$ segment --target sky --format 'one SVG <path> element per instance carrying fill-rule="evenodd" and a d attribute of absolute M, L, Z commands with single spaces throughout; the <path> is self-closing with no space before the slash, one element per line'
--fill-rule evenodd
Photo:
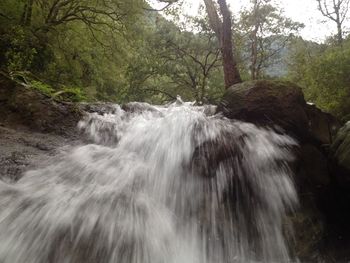
<path fill-rule="evenodd" d="M 305 28 L 300 31 L 300 35 L 305 39 L 319 42 L 325 40 L 326 37 L 336 33 L 336 24 L 332 21 L 328 21 L 320 12 L 317 8 L 317 4 L 316 0 L 274 0 L 284 12 L 285 16 L 293 19 L 294 21 L 304 23 Z M 203 3 L 203 0 L 185 0 L 184 8 L 187 13 L 191 15 L 196 15 L 199 5 Z M 237 14 L 239 10 L 248 4 L 250 0 L 227 0 L 227 2 L 230 6 L 232 10 L 233 14 Z M 347 29 L 349 29 L 350 23 L 350 11 L 348 15 L 349 19 L 346 23 Z"/>

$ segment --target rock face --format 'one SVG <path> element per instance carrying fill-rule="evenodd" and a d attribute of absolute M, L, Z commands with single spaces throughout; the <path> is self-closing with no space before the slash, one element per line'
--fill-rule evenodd
<path fill-rule="evenodd" d="M 308 131 L 310 132 L 311 136 L 315 138 L 319 142 L 323 144 L 331 144 L 335 135 L 341 126 L 341 123 L 332 115 L 328 113 L 322 111 L 315 106 L 307 104 L 305 108 L 305 111 L 307 115 L 308 121 Z"/>
<path fill-rule="evenodd" d="M 57 154 L 58 149 L 66 145 L 72 145 L 77 142 L 78 137 L 77 124 L 84 112 L 72 104 L 55 101 L 41 93 L 16 82 L 0 72 L 0 180 L 8 182 L 14 182 L 21 178 L 23 172 L 31 167 L 40 165 L 44 162 L 51 156 Z"/>
<path fill-rule="evenodd" d="M 242 120 L 265 126 L 279 126 L 286 132 L 295 136 L 301 141 L 306 141 L 315 140 L 322 144 L 329 144 L 332 140 L 332 136 L 340 126 L 339 122 L 329 114 L 324 113 L 315 107 L 307 104 L 305 101 L 301 88 L 292 83 L 279 81 L 258 80 L 241 83 L 233 86 L 227 90 L 219 107 L 218 110 L 223 112 L 224 115 L 229 118 Z"/>
<path fill-rule="evenodd" d="M 8 77 L 0 73 L 0 122 L 8 126 L 17 127 L 23 126 L 28 127 L 34 131 L 47 132 L 63 135 L 73 136 L 76 132 L 76 127 L 77 123 L 82 116 L 82 112 L 73 103 L 65 103 L 56 101 L 32 89 L 26 87 L 12 80 Z"/>
<path fill-rule="evenodd" d="M 350 260 L 348 249 L 350 242 L 350 228 L 348 223 L 350 218 L 350 194 L 342 188 L 350 189 L 350 123 L 341 129 L 335 138 L 336 133 L 341 126 L 340 122 L 333 116 L 320 110 L 316 107 L 307 103 L 300 88 L 294 84 L 287 82 L 261 80 L 247 82 L 235 85 L 227 90 L 218 109 L 226 117 L 251 122 L 257 125 L 266 126 L 281 132 L 286 132 L 298 140 L 300 146 L 295 149 L 296 160 L 291 166 L 295 174 L 295 181 L 299 195 L 301 207 L 288 221 L 295 227 L 295 245 L 294 249 L 298 258 L 303 262 L 345 262 Z"/>
<path fill-rule="evenodd" d="M 0 126 L 0 180 L 2 180 L 11 183 L 19 180 L 24 172 L 34 166 L 45 163 L 46 160 L 57 153 L 59 148 L 68 144 L 74 144 L 74 140 L 59 135 L 42 133 L 30 131 L 23 129 L 13 129 L 9 127 Z"/>
<path fill-rule="evenodd" d="M 331 174 L 332 184 L 324 194 L 320 201 L 320 206 L 325 217 L 326 225 L 325 231 L 328 235 L 324 242 L 324 250 L 331 251 L 332 258 L 334 258 L 334 262 L 350 262 L 350 223 L 350 157 L 350 122 L 348 122 L 337 133 L 329 151 L 329 163 Z"/>

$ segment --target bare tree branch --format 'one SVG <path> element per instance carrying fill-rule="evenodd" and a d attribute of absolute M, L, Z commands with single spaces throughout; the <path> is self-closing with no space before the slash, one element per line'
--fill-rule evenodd
<path fill-rule="evenodd" d="M 342 45 L 343 41 L 343 24 L 346 18 L 349 8 L 350 0 L 332 0 L 331 4 L 329 0 L 316 0 L 318 4 L 318 8 L 322 15 L 327 18 L 336 23 L 337 29 L 337 41 L 339 45 Z"/>

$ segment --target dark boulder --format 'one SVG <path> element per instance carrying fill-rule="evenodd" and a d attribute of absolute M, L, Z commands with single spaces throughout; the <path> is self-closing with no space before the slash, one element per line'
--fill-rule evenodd
<path fill-rule="evenodd" d="M 278 126 L 301 141 L 314 141 L 321 144 L 329 144 L 332 140 L 332 136 L 340 125 L 338 121 L 329 114 L 325 113 L 313 106 L 307 104 L 304 98 L 301 88 L 294 84 L 289 82 L 279 81 L 259 80 L 246 82 L 234 85 L 227 90 L 219 107 L 218 108 L 226 117 L 251 122 L 255 124 L 274 127 Z"/>

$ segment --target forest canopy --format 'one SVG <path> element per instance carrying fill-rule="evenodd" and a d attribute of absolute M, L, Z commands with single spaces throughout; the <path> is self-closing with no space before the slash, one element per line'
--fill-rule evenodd
<path fill-rule="evenodd" d="M 216 103 L 221 97 L 225 88 L 222 65 L 222 58 L 219 41 L 209 22 L 204 2 L 196 16 L 191 16 L 182 10 L 183 1 L 163 0 L 160 9 L 143 0 L 1 0 L 0 5 L 0 66 L 2 71 L 29 86 L 57 99 L 76 101 L 111 101 L 119 103 L 130 101 L 144 101 L 152 103 L 164 103 L 174 100 L 178 94 L 185 100 L 195 100 L 199 103 Z M 337 23 L 337 33 L 328 37 L 322 44 L 302 39 L 298 33 L 304 25 L 284 15 L 283 10 L 271 0 L 250 0 L 250 5 L 239 12 L 234 12 L 232 27 L 233 49 L 242 80 L 267 78 L 290 80 L 300 85 L 303 89 L 307 100 L 316 104 L 323 109 L 347 120 L 350 118 L 350 40 L 343 23 L 348 15 L 346 6 L 340 6 L 340 20 L 333 19 L 325 10 L 333 14 L 331 9 L 322 5 L 328 1 L 321 1 L 319 8 L 326 18 Z"/>

